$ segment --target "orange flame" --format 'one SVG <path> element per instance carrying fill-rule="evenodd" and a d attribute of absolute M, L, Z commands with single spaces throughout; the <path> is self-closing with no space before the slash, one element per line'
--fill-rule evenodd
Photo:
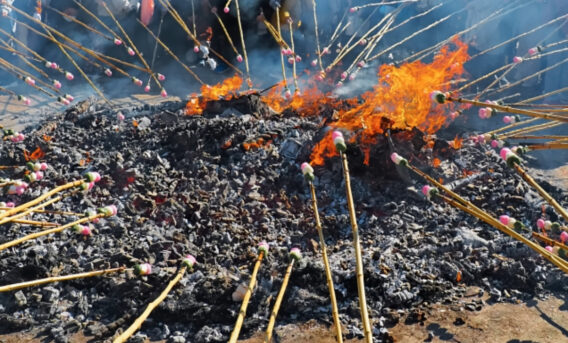
<path fill-rule="evenodd" d="M 236 96 L 243 83 L 243 79 L 240 76 L 236 75 L 230 78 L 229 78 L 214 86 L 204 85 L 201 88 L 201 95 L 192 94 L 190 99 L 186 105 L 186 115 L 201 115 L 206 106 L 207 102 L 222 99 L 229 100 Z"/>
<path fill-rule="evenodd" d="M 450 80 L 464 73 L 463 64 L 468 60 L 467 45 L 454 38 L 457 49 L 452 52 L 448 46 L 443 47 L 432 63 L 426 64 L 420 61 L 404 64 L 399 67 L 388 65 L 381 66 L 378 73 L 378 83 L 373 90 L 365 93 L 361 96 L 363 103 L 339 112 L 339 120 L 331 125 L 336 128 L 352 131 L 356 135 L 349 140 L 353 142 L 358 141 L 365 155 L 365 164 L 369 162 L 370 146 L 375 144 L 377 135 L 382 134 L 386 128 L 397 129 L 405 129 L 418 128 L 430 134 L 434 133 L 444 125 L 447 119 L 443 108 L 439 106 L 433 106 L 429 94 L 434 90 L 445 92 L 449 91 L 451 86 Z M 310 157 L 312 164 L 319 165 L 324 164 L 324 158 L 337 155 L 329 132 L 315 147 Z"/>

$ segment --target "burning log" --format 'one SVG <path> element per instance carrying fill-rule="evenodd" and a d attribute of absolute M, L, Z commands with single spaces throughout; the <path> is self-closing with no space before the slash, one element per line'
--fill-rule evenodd
<path fill-rule="evenodd" d="M 368 312 L 364 284 L 364 279 L 363 264 L 358 227 L 356 218 L 355 209 L 351 188 L 350 177 L 347 157 L 345 153 L 347 149 L 342 133 L 338 131 L 333 131 L 333 139 L 336 150 L 339 151 L 342 163 L 348 208 L 352 230 L 353 238 L 353 242 L 356 258 L 356 272 L 361 318 L 366 342 L 369 343 L 373 341 L 372 334 L 372 330 Z"/>
<path fill-rule="evenodd" d="M 290 261 L 288 265 L 283 279 L 282 284 L 274 304 L 273 309 L 271 313 L 269 322 L 266 331 L 264 342 L 269 343 L 272 341 L 272 336 L 275 323 L 278 312 L 286 290 L 292 271 L 295 262 L 300 261 L 302 257 L 300 250 L 297 248 L 292 248 L 290 251 Z"/>
<path fill-rule="evenodd" d="M 315 177 L 313 173 L 313 168 L 307 163 L 302 163 L 302 172 L 309 186 L 312 202 L 312 208 L 314 215 L 315 222 L 319 237 L 323 260 L 331 303 L 332 315 L 334 322 L 336 339 L 338 343 L 342 343 L 343 341 L 341 327 L 341 323 L 339 319 L 339 315 L 332 275 L 331 268 L 328 260 L 326 243 L 323 235 L 323 231 L 320 219 L 315 190 L 315 186 L 312 184 Z"/>
<path fill-rule="evenodd" d="M 242 304 L 240 308 L 239 314 L 233 330 L 229 339 L 229 343 L 236 343 L 242 326 L 250 298 L 255 287 L 257 274 L 264 256 L 268 255 L 269 247 L 268 243 L 264 241 L 258 244 L 258 255 L 251 277 L 248 287 L 244 296 Z"/>
<path fill-rule="evenodd" d="M 103 270 L 98 270 L 94 271 L 62 276 L 51 277 L 35 280 L 18 283 L 4 286 L 0 286 L 0 293 L 3 292 L 13 291 L 25 288 L 42 285 L 46 284 L 78 279 L 82 279 L 105 275 L 113 273 L 124 272 L 131 270 L 124 267 L 120 267 L 116 268 L 112 268 Z"/>
<path fill-rule="evenodd" d="M 121 343 L 125 342 L 140 328 L 143 323 L 151 313 L 167 296 L 173 288 L 181 279 L 185 273 L 189 269 L 191 273 L 196 263 L 196 258 L 191 255 L 187 255 L 187 256 L 183 258 L 182 265 L 174 277 L 158 297 L 148 305 L 144 312 L 132 323 L 132 325 L 116 338 L 113 341 L 113 343 Z"/>

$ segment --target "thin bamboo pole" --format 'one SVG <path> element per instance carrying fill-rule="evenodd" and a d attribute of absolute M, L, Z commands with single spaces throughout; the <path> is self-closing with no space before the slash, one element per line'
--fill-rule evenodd
<path fill-rule="evenodd" d="M 519 175 L 530 185 L 552 206 L 559 212 L 566 221 L 568 221 L 568 212 L 533 179 L 517 162 L 512 165 Z"/>
<path fill-rule="evenodd" d="M 13 215 L 21 211 L 29 208 L 38 204 L 49 197 L 64 190 L 82 185 L 86 180 L 76 180 L 78 181 L 73 181 L 63 185 L 59 186 L 32 200 L 26 203 L 13 208 L 2 213 L 0 213 L 0 220 L 5 218 Z"/>
<path fill-rule="evenodd" d="M 145 25 L 138 19 L 137 20 L 152 36 L 172 58 L 173 58 L 192 76 L 193 76 L 202 86 L 204 83 L 195 72 L 194 72 L 173 53 L 162 40 L 158 37 Z"/>
<path fill-rule="evenodd" d="M 175 276 L 169 283 L 167 286 L 157 298 L 149 304 L 145 310 L 132 324 L 132 325 L 116 338 L 114 339 L 113 343 L 122 343 L 127 341 L 141 326 L 155 308 L 166 298 L 169 293 L 173 288 L 181 279 L 187 270 L 187 266 L 183 265 L 179 270 Z"/>
<path fill-rule="evenodd" d="M 354 203 L 351 189 L 350 178 L 348 163 L 346 154 L 344 152 L 340 152 L 344 175 L 348 208 L 350 217 L 353 237 L 353 242 L 356 258 L 356 272 L 361 318 L 363 326 L 365 338 L 365 342 L 370 343 L 373 341 L 372 332 L 367 306 L 364 283 L 364 279 L 363 264 L 358 227 L 356 216 Z"/>
<path fill-rule="evenodd" d="M 54 233 L 58 233 L 66 229 L 75 225 L 94 220 L 94 219 L 101 218 L 105 217 L 106 215 L 102 213 L 101 213 L 87 217 L 82 218 L 66 224 L 61 226 L 35 233 L 27 235 L 11 241 L 1 244 L 0 245 L 0 251 L 1 251 L 19 244 L 33 239 Z"/>
<path fill-rule="evenodd" d="M 568 149 L 568 143 L 544 143 L 546 144 L 541 144 L 529 145 L 528 147 L 531 151 L 540 150 L 559 150 Z"/>
<path fill-rule="evenodd" d="M 313 209 L 316 226 L 318 232 L 324 265 L 326 274 L 326 278 L 330 295 L 331 306 L 335 329 L 336 341 L 339 343 L 343 342 L 341 321 L 340 323 L 338 308 L 332 276 L 331 268 L 329 262 L 327 254 L 327 250 L 320 218 L 319 213 L 315 188 L 312 182 L 309 182 L 310 191 L 312 200 L 312 209 Z"/>
<path fill-rule="evenodd" d="M 320 42 L 319 37 L 318 27 L 317 12 L 317 7 L 316 0 L 312 0 L 312 7 L 315 30 L 316 46 L 316 52 L 318 61 L 319 69 L 320 67 L 320 72 L 324 72 L 321 56 Z"/>
<path fill-rule="evenodd" d="M 0 225 L 17 220 L 37 210 L 45 207 L 62 199 L 63 199 L 63 196 L 58 196 L 36 206 L 26 209 L 23 210 L 23 211 L 9 217 L 4 218 L 0 220 Z"/>
<path fill-rule="evenodd" d="M 29 281 L 8 285 L 0 286 L 0 292 L 5 292 L 12 291 L 35 286 L 41 285 L 49 283 L 53 283 L 77 279 L 81 279 L 104 275 L 119 272 L 124 272 L 130 270 L 123 267 L 117 267 L 119 268 L 114 268 L 81 273 L 62 276 L 51 277 Z"/>
<path fill-rule="evenodd" d="M 294 37 L 293 24 L 293 20 L 290 18 L 288 22 L 290 35 L 291 47 L 293 55 L 295 55 L 295 46 Z M 297 76 L 296 69 L 296 60 L 294 57 L 293 64 L 293 76 L 294 88 L 295 88 L 294 92 L 295 94 L 299 92 L 300 91 L 299 89 Z"/>
<path fill-rule="evenodd" d="M 46 210 L 36 209 L 38 210 L 33 210 L 34 213 L 41 213 L 52 214 L 61 215 L 72 216 L 76 216 L 80 217 L 85 215 L 81 213 L 80 213 L 64 211 L 52 210 Z M 0 207 L 0 211 L 3 210 L 8 210 L 12 208 L 10 207 Z"/>
<path fill-rule="evenodd" d="M 273 331 L 277 315 L 287 287 L 292 271 L 294 264 L 296 260 L 293 258 L 291 258 L 286 270 L 285 275 L 283 279 L 282 284 L 274 304 L 266 331 L 264 342 L 266 343 L 270 343 L 272 340 Z"/>
<path fill-rule="evenodd" d="M 164 89 L 163 88 L 160 82 L 153 71 L 151 69 L 146 60 L 140 52 L 128 34 L 124 29 L 120 23 L 116 18 L 112 12 L 107 6 L 106 1 L 102 1 L 103 6 L 111 18 L 115 23 L 132 48 L 135 52 L 146 69 L 160 89 Z"/>
<path fill-rule="evenodd" d="M 247 80 L 246 80 L 249 90 L 252 89 L 252 83 L 250 75 L 249 64 L 247 52 L 245 43 L 243 29 L 242 30 L 241 16 L 240 11 L 239 0 L 235 0 L 235 3 L 237 15 L 237 19 L 242 48 L 245 65 Z"/>
<path fill-rule="evenodd" d="M 479 101 L 460 98 L 456 98 L 450 96 L 446 97 L 447 101 L 470 104 L 475 106 L 491 108 L 502 112 L 511 113 L 521 114 L 526 115 L 533 117 L 564 122 L 568 122 L 568 116 L 564 116 L 553 114 L 527 110 L 514 108 L 508 106 L 504 106 L 492 103 L 487 103 Z"/>
<path fill-rule="evenodd" d="M 281 66 L 282 76 L 284 84 L 285 89 L 288 90 L 288 86 L 286 77 L 286 73 L 284 59 L 284 55 L 281 50 L 280 52 L 281 62 Z M 277 7 L 275 11 L 276 15 L 277 31 L 278 37 L 280 41 L 284 41 L 283 40 L 281 33 L 281 27 L 279 11 L 280 13 L 280 7 Z"/>
<path fill-rule="evenodd" d="M 29 220 L 21 219 L 15 219 L 17 220 L 12 220 L 11 222 L 19 224 L 35 226 L 44 227 L 55 227 L 59 225 L 60 224 L 49 222 L 45 222 Z"/>
<path fill-rule="evenodd" d="M 247 308 L 253 291 L 256 283 L 257 274 L 260 268 L 261 263 L 265 253 L 261 250 L 258 255 L 251 277 L 247 290 L 243 298 L 243 301 L 233 330 L 229 339 L 229 343 L 236 343 L 245 317 Z"/>

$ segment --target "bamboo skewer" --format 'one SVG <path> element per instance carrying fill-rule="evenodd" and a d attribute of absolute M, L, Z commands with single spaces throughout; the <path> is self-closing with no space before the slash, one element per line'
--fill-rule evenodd
<path fill-rule="evenodd" d="M 114 268 L 81 273 L 62 276 L 49 277 L 41 279 L 23 282 L 4 286 L 0 286 L 0 293 L 5 292 L 17 290 L 30 287 L 37 286 L 49 283 L 54 283 L 64 281 L 87 278 L 120 272 L 125 272 L 131 270 L 124 267 L 117 267 L 119 268 Z"/>
<path fill-rule="evenodd" d="M 217 21 L 221 27 L 229 44 L 231 48 L 234 52 L 236 56 L 240 55 L 237 49 L 236 48 L 234 43 L 227 29 L 219 15 L 218 16 L 217 10 L 214 6 L 211 11 L 214 15 L 215 16 Z"/>
<path fill-rule="evenodd" d="M 181 267 L 176 274 L 174 278 L 170 281 L 166 287 L 158 297 L 150 303 L 141 315 L 121 334 L 113 340 L 113 343 L 122 343 L 127 341 L 142 325 L 144 321 L 148 318 L 151 313 L 167 296 L 173 288 L 181 279 L 184 275 L 187 270 L 193 271 L 193 266 L 195 263 L 195 258 L 189 254 L 184 260 Z M 185 262 L 189 260 L 192 262 Z"/>
<path fill-rule="evenodd" d="M 513 163 L 513 167 L 522 178 L 530 185 L 552 206 L 558 211 L 567 222 L 568 220 L 568 211 L 565 209 L 552 197 L 528 174 L 518 163 Z"/>
<path fill-rule="evenodd" d="M 30 220 L 20 219 L 15 219 L 17 220 L 12 220 L 11 222 L 19 224 L 35 226 L 44 227 L 55 227 L 59 225 L 60 224 L 48 222 L 43 222 Z"/>
<path fill-rule="evenodd" d="M 39 213 L 52 214 L 70 216 L 76 216 L 80 217 L 85 215 L 81 213 L 63 211 L 53 210 L 46 210 L 36 209 L 38 210 L 34 210 L 33 213 Z M 0 211 L 4 210 L 8 210 L 12 208 L 10 207 L 0 207 Z"/>
<path fill-rule="evenodd" d="M 298 248 L 293 248 L 290 252 L 290 261 L 288 265 L 283 279 L 282 284 L 274 304 L 273 309 L 271 313 L 265 336 L 264 343 L 271 343 L 272 339 L 273 331 L 276 320 L 277 315 L 287 287 L 292 271 L 295 262 L 301 260 L 301 254 Z"/>
<path fill-rule="evenodd" d="M 65 48 L 71 51 L 82 59 L 98 68 L 102 69 L 103 67 L 80 53 L 77 49 L 78 49 L 86 53 L 100 62 L 116 70 L 129 78 L 131 76 L 125 71 L 106 60 L 106 59 L 114 61 L 138 70 L 146 72 L 146 69 L 136 65 L 96 52 L 83 46 L 57 30 L 51 27 L 50 28 L 51 32 L 65 40 L 68 44 L 60 42 Z M 48 40 L 49 40 L 57 44 L 56 40 L 53 38 L 20 21 L 16 20 L 17 23 L 24 26 L 29 30 Z M 65 73 L 66 71 L 60 68 L 58 69 L 60 72 Z"/>
<path fill-rule="evenodd" d="M 522 242 L 536 252 L 555 265 L 560 269 L 566 273 L 568 273 L 568 265 L 565 260 L 562 259 L 558 256 L 549 252 L 544 248 L 504 225 L 494 218 L 485 213 L 481 215 L 469 207 L 465 206 L 457 201 L 443 196 L 438 196 L 443 200 L 452 206 L 456 207 L 498 229 L 502 232 Z"/>
<path fill-rule="evenodd" d="M 506 71 L 494 80 L 479 93 L 476 97 L 476 99 L 481 97 L 481 96 L 487 92 L 496 84 L 500 81 L 511 71 L 517 66 L 517 63 L 513 63 Z M 538 45 L 543 41 L 547 39 L 558 30 L 566 23 L 564 21 L 564 23 L 553 31 L 547 34 L 547 36 L 539 41 L 537 44 Z"/>
<path fill-rule="evenodd" d="M 103 6 L 109 15 L 115 23 L 121 32 L 128 42 L 128 43 L 135 52 L 146 69 L 160 89 L 164 89 L 160 82 L 154 73 L 151 69 L 146 60 L 140 52 L 120 23 L 116 18 L 112 12 L 107 6 L 106 1 L 102 1 Z"/>
<path fill-rule="evenodd" d="M 466 9 L 461 9 L 444 17 L 421 29 L 414 32 L 406 37 L 402 40 L 392 45 L 378 53 L 374 55 L 368 59 L 369 62 L 374 60 L 395 48 L 403 44 L 407 41 L 422 33 L 427 31 L 446 21 L 453 16 L 465 10 Z"/>
<path fill-rule="evenodd" d="M 360 245 L 360 241 L 355 211 L 354 203 L 351 190 L 350 178 L 347 157 L 345 153 L 340 152 L 344 175 L 345 186 L 346 188 L 348 208 L 349 211 L 353 237 L 353 242 L 356 258 L 356 272 L 361 316 L 365 337 L 365 342 L 369 343 L 373 341 L 372 335 L 372 331 L 367 308 L 364 284 L 364 278 L 362 254 Z"/>
<path fill-rule="evenodd" d="M 91 26 L 79 20 L 72 16 L 60 11 L 57 9 L 50 6 L 48 6 L 49 9 L 64 17 L 65 19 L 70 20 L 88 30 L 112 42 L 115 40 L 111 37 L 103 33 Z"/>
<path fill-rule="evenodd" d="M 485 54 L 501 47 L 505 45 L 521 38 L 529 35 L 545 27 L 555 23 L 560 20 L 567 18 L 568 18 L 568 14 L 566 14 L 558 17 L 550 21 L 532 29 L 528 31 L 515 36 L 511 38 L 492 47 L 486 49 L 478 53 L 471 57 L 471 59 L 473 59 L 477 57 Z"/>
<path fill-rule="evenodd" d="M 154 68 L 159 44 L 157 40 L 156 40 L 153 51 L 151 64 L 150 66 L 153 71 Z M 161 34 L 165 14 L 162 14 L 158 28 L 158 30 L 156 36 L 158 39 Z M 145 87 L 150 87 L 150 83 L 152 78 L 152 76 L 148 76 L 147 86 Z M 140 22 L 138 18 L 136 20 Z M 148 89 L 149 91 L 149 88 L 145 88 Z"/>
<path fill-rule="evenodd" d="M 295 54 L 295 46 L 294 39 L 293 26 L 293 22 L 292 18 L 289 18 L 288 22 L 289 26 L 290 37 L 292 53 L 293 57 Z M 294 94 L 295 94 L 299 93 L 299 89 L 297 76 L 296 71 L 296 58 L 293 58 L 293 64 L 292 62 L 293 68 L 293 74 L 294 90 Z"/>
<path fill-rule="evenodd" d="M 58 196 L 36 206 L 23 210 L 23 211 L 2 219 L 0 221 L 0 225 L 13 221 L 26 216 L 27 215 L 37 210 L 45 207 L 51 204 L 61 200 L 65 196 Z"/>
<path fill-rule="evenodd" d="M 108 215 L 101 213 L 99 213 L 94 215 L 82 218 L 66 224 L 50 229 L 39 232 L 34 233 L 21 237 L 17 239 L 0 244 L 0 251 L 1 251 L 14 246 L 33 239 L 54 233 L 58 233 L 64 230 L 77 224 L 79 224 L 94 220 L 94 219 L 106 217 Z"/>
<path fill-rule="evenodd" d="M 286 73 L 284 59 L 284 55 L 281 50 L 280 54 L 281 60 L 281 65 L 282 75 L 284 87 L 286 90 L 286 92 L 290 92 L 288 90 L 288 86 L 286 77 Z M 278 40 L 283 41 L 281 33 L 281 27 L 279 11 L 280 13 L 280 7 L 277 7 L 275 11 L 276 15 L 277 28 Z"/>
<path fill-rule="evenodd" d="M 71 188 L 77 187 L 85 183 L 85 180 L 76 180 L 78 181 L 73 181 L 63 185 L 59 186 L 28 202 L 6 211 L 0 214 L 0 226 L 3 222 L 1 220 L 7 217 L 11 216 L 15 214 L 38 204 L 49 197 L 64 190 Z"/>
<path fill-rule="evenodd" d="M 516 135 L 520 135 L 525 134 L 532 132 L 539 131 L 546 129 L 548 129 L 559 126 L 564 124 L 566 123 L 560 122 L 547 122 L 549 123 L 538 124 L 540 125 L 535 125 L 519 129 L 496 136 L 500 139 L 514 138 Z"/>
<path fill-rule="evenodd" d="M 247 308 L 253 291 L 255 287 L 257 276 L 263 257 L 268 254 L 269 245 L 265 242 L 261 242 L 259 245 L 258 254 L 248 287 L 244 296 L 237 319 L 235 325 L 228 342 L 231 343 L 236 343 L 245 317 Z"/>
<path fill-rule="evenodd" d="M 312 200 L 312 209 L 314 213 L 314 216 L 320 242 L 321 249 L 326 275 L 332 310 L 332 316 L 334 321 L 336 340 L 339 343 L 343 342 L 341 321 L 340 323 L 338 309 L 331 269 L 327 254 L 327 250 L 320 219 L 315 188 L 312 181 L 308 181 Z"/>
<path fill-rule="evenodd" d="M 86 13 L 104 28 L 109 32 L 117 39 L 121 40 L 117 34 L 107 25 L 97 16 L 81 3 L 77 0 L 73 0 L 74 3 L 78 6 Z"/>
<path fill-rule="evenodd" d="M 159 0 L 164 7 L 168 9 L 168 11 L 176 21 L 182 28 L 186 33 L 194 42 L 198 46 L 202 46 L 196 36 L 194 36 L 175 8 L 171 4 L 168 0 Z M 215 50 L 208 46 L 209 51 L 211 52 L 226 64 L 232 69 L 241 75 L 244 73 L 240 70 L 232 64 L 223 56 Z"/>
<path fill-rule="evenodd" d="M 21 74 L 14 70 L 8 62 L 0 58 L 0 66 L 1 68 L 17 77 L 18 79 L 22 79 L 22 74 Z M 26 84 L 32 87 L 50 97 L 55 97 L 55 95 L 35 84 L 30 84 L 26 82 Z"/>
<path fill-rule="evenodd" d="M 0 64 L 4 65 L 7 68 L 17 73 L 23 77 L 29 77 L 33 79 L 38 83 L 56 93 L 59 93 L 60 91 L 50 84 L 48 84 L 39 79 L 38 79 L 33 75 L 22 69 L 9 62 L 2 58 L 0 58 Z"/>
<path fill-rule="evenodd" d="M 348 208 L 352 230 L 353 240 L 353 244 L 355 252 L 356 262 L 356 272 L 358 293 L 361 318 L 366 343 L 370 343 L 373 342 L 372 330 L 368 312 L 365 291 L 364 280 L 363 263 L 358 226 L 356 216 L 354 203 L 351 188 L 350 177 L 348 163 L 346 153 L 347 148 L 342 134 L 338 131 L 334 131 L 332 137 L 337 151 L 339 152 L 342 163 Z"/>
<path fill-rule="evenodd" d="M 162 40 L 158 37 L 146 26 L 138 19 L 136 20 L 143 26 L 162 47 L 171 57 L 175 60 L 191 75 L 201 84 L 203 85 L 204 83 L 195 72 L 194 72 L 173 53 Z"/>
<path fill-rule="evenodd" d="M 531 151 L 540 150 L 551 150 L 568 149 L 568 143 L 544 143 L 546 144 L 542 144 L 530 145 L 526 147 Z"/>
<path fill-rule="evenodd" d="M 69 54 L 63 46 L 57 40 L 45 25 L 42 22 L 42 26 L 49 36 L 53 38 L 56 44 L 62 52 L 69 60 L 75 67 L 83 77 L 101 98 L 108 104 L 112 107 L 112 104 L 100 90 L 92 81 L 88 76 L 72 57 Z"/>
<path fill-rule="evenodd" d="M 521 114 L 544 119 L 560 121 L 561 122 L 568 122 L 568 116 L 564 116 L 548 113 L 544 113 L 536 111 L 526 110 L 504 106 L 493 103 L 487 103 L 479 101 L 460 98 L 456 98 L 449 96 L 445 98 L 448 101 L 469 104 L 476 106 L 482 107 L 486 107 L 494 109 L 501 112 Z"/>
<path fill-rule="evenodd" d="M 547 139 L 562 140 L 568 138 L 568 136 L 545 135 L 544 136 L 532 135 L 527 135 L 523 136 L 521 135 L 517 135 L 513 137 L 510 137 L 510 139 L 520 140 L 541 139 Z"/>
<path fill-rule="evenodd" d="M 432 184 L 452 197 L 452 199 L 436 193 L 436 197 L 439 197 L 451 205 L 460 209 L 495 227 L 504 233 L 522 242 L 541 255 L 566 273 L 568 273 L 568 263 L 554 254 L 552 254 L 537 244 L 529 240 L 520 234 L 501 223 L 500 221 L 492 217 L 487 213 L 449 189 L 433 178 L 419 169 L 413 166 L 406 160 L 402 158 L 397 153 L 396 157 L 391 156 L 394 162 L 398 157 L 402 160 L 395 163 L 406 167 L 414 172 Z"/>
<path fill-rule="evenodd" d="M 321 57 L 321 53 L 319 37 L 318 25 L 317 16 L 317 7 L 316 0 L 312 0 L 312 7 L 315 30 L 316 46 L 316 51 L 320 73 L 324 73 L 324 70 Z M 346 13 L 346 11 L 344 15 L 345 17 Z M 335 31 L 334 34 L 335 36 Z"/>
<path fill-rule="evenodd" d="M 239 4 L 239 0 L 235 0 L 235 3 L 237 15 L 237 19 L 239 31 L 243 53 L 247 78 L 247 83 L 249 90 L 252 89 L 252 82 L 250 76 L 248 57 L 245 43 L 243 30 L 242 27 L 240 9 Z"/>

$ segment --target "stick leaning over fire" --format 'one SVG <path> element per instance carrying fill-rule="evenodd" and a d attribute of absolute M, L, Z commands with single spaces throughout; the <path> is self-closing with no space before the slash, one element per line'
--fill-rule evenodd
<path fill-rule="evenodd" d="M 428 198 L 439 197 L 439 190 L 442 190 L 452 198 L 440 197 L 443 200 L 449 203 L 449 204 L 462 210 L 493 226 L 502 232 L 522 242 L 566 273 L 568 273 L 568 262 L 553 254 L 520 234 L 511 228 L 507 226 L 470 202 L 464 199 L 457 194 L 446 187 L 430 176 L 419 169 L 411 165 L 408 160 L 394 152 L 390 159 L 396 164 L 408 168 L 435 186 L 430 188 L 423 188 L 423 191 Z"/>
<path fill-rule="evenodd" d="M 144 312 L 133 322 L 131 326 L 124 331 L 121 335 L 114 339 L 113 343 L 121 343 L 125 342 L 140 328 L 143 323 L 155 308 L 166 298 L 169 293 L 173 288 L 181 279 L 184 275 L 188 268 L 193 273 L 193 266 L 197 263 L 195 257 L 191 255 L 188 255 L 183 258 L 181 267 L 174 277 L 158 297 L 148 305 Z"/>
<path fill-rule="evenodd" d="M 365 338 L 365 342 L 369 343 L 373 341 L 372 330 L 367 307 L 364 283 L 363 263 L 358 226 L 356 218 L 355 209 L 351 188 L 349 171 L 347 157 L 345 153 L 347 149 L 342 133 L 338 131 L 334 131 L 332 137 L 337 151 L 339 151 L 342 163 L 347 201 L 353 237 L 353 242 L 356 258 L 356 272 L 361 318 L 363 326 Z"/>
<path fill-rule="evenodd" d="M 289 253 L 290 257 L 290 261 L 288 265 L 283 279 L 282 284 L 274 304 L 273 309 L 271 313 L 269 322 L 267 327 L 265 336 L 264 343 L 270 343 L 272 340 L 272 336 L 275 323 L 278 312 L 286 290 L 292 271 L 295 262 L 300 261 L 302 257 L 300 250 L 297 248 L 292 248 Z"/>
<path fill-rule="evenodd" d="M 249 284 L 243 299 L 237 319 L 229 340 L 229 343 L 236 343 L 242 326 L 250 298 L 254 289 L 256 282 L 257 274 L 261 264 L 263 257 L 268 256 L 269 246 L 267 242 L 263 241 L 258 244 L 258 255 L 251 277 Z"/>
<path fill-rule="evenodd" d="M 315 178 L 313 168 L 307 163 L 303 163 L 301 167 L 302 172 L 309 186 L 312 200 L 312 208 L 314 215 L 315 222 L 318 233 L 322 253 L 322 257 L 326 274 L 326 278 L 328 286 L 335 329 L 336 339 L 338 343 L 342 343 L 343 341 L 338 309 L 333 282 L 331 269 L 327 254 L 327 249 L 320 219 L 315 190 L 315 186 L 313 185 L 313 181 Z"/>
<path fill-rule="evenodd" d="M 45 284 L 71 280 L 88 278 L 98 276 L 114 273 L 127 271 L 131 270 L 124 267 L 118 267 L 109 269 L 92 271 L 88 272 L 74 274 L 61 276 L 50 277 L 8 285 L 0 286 L 0 293 L 5 292 L 17 290 L 21 289 Z"/>

